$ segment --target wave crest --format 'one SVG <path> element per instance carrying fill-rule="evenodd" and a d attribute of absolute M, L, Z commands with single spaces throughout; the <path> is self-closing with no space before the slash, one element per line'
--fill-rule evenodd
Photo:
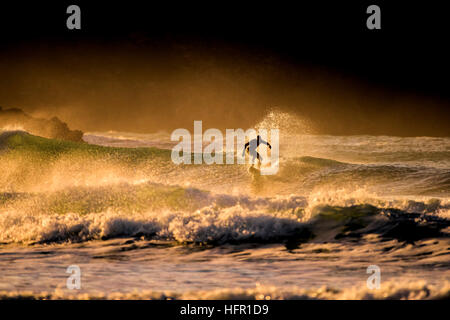
<path fill-rule="evenodd" d="M 204 207 L 191 210 L 149 210 L 141 212 L 130 212 L 109 208 L 105 211 L 85 214 L 70 213 L 62 214 L 52 214 L 11 210 L 3 213 L 0 217 L 0 240 L 9 243 L 20 242 L 25 243 L 78 242 L 92 240 L 102 240 L 120 237 L 142 237 L 146 239 L 172 241 L 180 243 L 208 243 L 213 244 L 251 242 L 271 242 L 297 244 L 306 241 L 340 241 L 344 239 L 362 239 L 371 234 L 381 237 L 410 242 L 426 238 L 449 236 L 446 230 L 450 228 L 450 221 L 443 212 L 449 212 L 449 205 L 431 201 L 427 203 L 413 202 L 406 202 L 402 209 L 386 206 L 377 206 L 368 203 L 358 204 L 336 205 L 314 202 L 310 203 L 301 197 L 275 198 L 257 198 L 222 196 L 197 191 L 192 193 L 203 200 Z M 422 212 L 414 211 L 422 208 Z"/>

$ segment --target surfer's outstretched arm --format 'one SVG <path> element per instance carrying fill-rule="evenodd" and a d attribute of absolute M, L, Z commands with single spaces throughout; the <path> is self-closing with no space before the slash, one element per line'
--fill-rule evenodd
<path fill-rule="evenodd" d="M 263 140 L 263 139 L 260 138 L 260 143 L 265 144 L 271 149 L 272 148 L 270 144 L 271 143 L 267 143 L 269 142 Z"/>
<path fill-rule="evenodd" d="M 242 152 L 242 157 L 246 156 L 245 155 L 245 152 L 246 150 L 249 146 L 249 142 L 248 142 L 244 145 L 243 154 Z"/>

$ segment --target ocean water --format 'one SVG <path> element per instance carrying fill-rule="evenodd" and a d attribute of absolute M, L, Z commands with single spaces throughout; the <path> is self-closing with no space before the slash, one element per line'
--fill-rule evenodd
<path fill-rule="evenodd" d="M 84 135 L 85 144 L 40 138 L 21 131 L 0 131 L 0 298 L 23 298 L 212 299 L 316 299 L 424 299 L 449 298 L 450 292 L 450 138 L 370 136 L 328 136 L 311 134 L 297 126 L 278 124 L 280 131 L 280 171 L 274 176 L 251 175 L 245 165 L 173 165 L 170 156 L 172 145 L 169 133 L 142 134 L 119 132 L 91 132 Z M 81 290 L 71 290 L 66 287 L 69 265 L 78 265 L 81 271 Z M 366 284 L 369 265 L 379 266 L 381 273 L 380 289 L 369 289 Z"/>

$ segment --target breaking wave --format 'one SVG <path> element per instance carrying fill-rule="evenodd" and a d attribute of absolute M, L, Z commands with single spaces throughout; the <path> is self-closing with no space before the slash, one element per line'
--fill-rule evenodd
<path fill-rule="evenodd" d="M 339 196 L 334 194 L 334 204 L 327 194 L 317 194 L 310 198 L 295 196 L 266 198 L 245 196 L 219 195 L 192 188 L 171 187 L 148 183 L 132 187 L 126 185 L 108 189 L 104 188 L 67 190 L 45 196 L 37 195 L 3 194 L 2 199 L 5 210 L 0 217 L 0 240 L 5 243 L 27 243 L 78 242 L 92 240 L 102 240 L 119 237 L 134 237 L 183 243 L 207 243 L 212 244 L 254 242 L 300 243 L 307 241 L 337 241 L 350 238 L 358 239 L 370 234 L 407 241 L 414 241 L 426 238 L 448 236 L 450 204 L 436 199 L 421 202 L 406 200 L 389 201 L 367 198 L 362 202 L 356 198 L 346 198 L 338 200 Z"/>

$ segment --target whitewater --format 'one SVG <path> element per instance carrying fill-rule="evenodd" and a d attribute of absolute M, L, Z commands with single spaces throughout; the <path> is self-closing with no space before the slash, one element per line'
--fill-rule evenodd
<path fill-rule="evenodd" d="M 280 170 L 273 176 L 252 175 L 244 165 L 174 165 L 171 160 L 171 149 L 177 142 L 170 141 L 170 133 L 86 132 L 81 143 L 39 137 L 20 130 L 7 128 L 0 132 L 0 298 L 77 299 L 426 299 L 450 298 L 450 137 L 341 136 L 319 135 L 305 129 L 305 123 L 289 114 L 272 113 L 254 127 L 280 129 Z M 81 290 L 66 289 L 68 265 L 78 265 L 82 271 Z M 375 264 L 381 269 L 381 289 L 368 289 L 366 268 Z"/>

